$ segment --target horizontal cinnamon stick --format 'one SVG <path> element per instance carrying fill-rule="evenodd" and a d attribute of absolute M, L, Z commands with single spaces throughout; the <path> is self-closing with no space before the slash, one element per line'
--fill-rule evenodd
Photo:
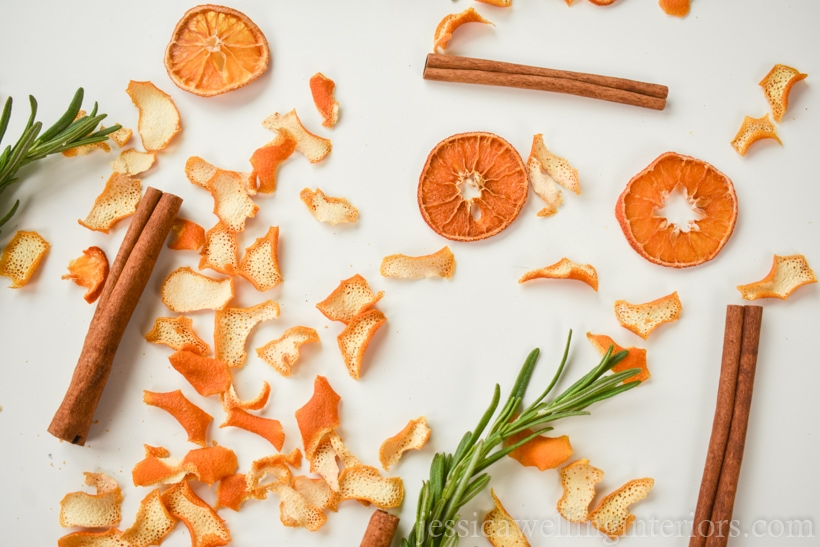
<path fill-rule="evenodd" d="M 135 231 L 145 221 L 135 241 L 133 237 L 125 237 L 122 249 L 114 263 L 123 262 L 117 268 L 120 274 L 109 278 L 88 330 L 81 353 L 65 396 L 54 416 L 48 430 L 52 435 L 80 446 L 85 443 L 98 404 L 113 364 L 117 349 L 135 308 L 146 285 L 182 202 L 179 197 L 163 192 L 156 201 L 154 192 L 146 192 L 150 197 L 145 202 L 141 201 L 134 216 L 136 222 Z M 119 261 L 122 253 L 128 256 Z"/>
<path fill-rule="evenodd" d="M 741 344 L 744 316 L 744 307 L 739 305 L 728 305 L 726 311 L 723 346 L 717 398 L 710 440 L 695 512 L 692 532 L 689 547 L 704 547 L 707 537 L 715 532 L 711 519 L 716 494 L 723 464 L 733 414 L 741 349 Z"/>
<path fill-rule="evenodd" d="M 399 518 L 381 509 L 377 509 L 371 516 L 360 547 L 390 547 L 399 523 Z"/>
<path fill-rule="evenodd" d="M 668 90 L 666 86 L 621 78 L 546 68 L 489 60 L 431 53 L 427 55 L 423 76 L 427 80 L 501 86 L 564 93 L 658 110 L 665 109 Z"/>

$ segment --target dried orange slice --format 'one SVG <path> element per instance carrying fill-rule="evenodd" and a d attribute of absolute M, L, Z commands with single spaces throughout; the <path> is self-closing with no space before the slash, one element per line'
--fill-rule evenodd
<path fill-rule="evenodd" d="M 589 520 L 594 527 L 607 535 L 611 540 L 615 540 L 620 536 L 626 533 L 635 519 L 635 515 L 629 512 L 629 506 L 645 498 L 654 485 L 654 480 L 650 478 L 642 478 L 630 481 L 617 490 L 607 495 L 589 515 Z"/>
<path fill-rule="evenodd" d="M 761 298 L 774 298 L 785 299 L 789 296 L 798 288 L 804 285 L 817 282 L 816 276 L 803 255 L 798 254 L 787 256 L 774 256 L 772 268 L 766 277 L 756 282 L 738 286 L 742 299 L 753 300 Z"/>
<path fill-rule="evenodd" d="M 231 8 L 209 4 L 197 6 L 187 11 L 176 25 L 165 53 L 164 63 L 169 76 L 178 87 L 199 96 L 210 97 L 242 87 L 261 76 L 269 68 L 270 52 L 266 38 L 257 25 L 243 13 Z"/>
<path fill-rule="evenodd" d="M 738 205 L 732 181 L 713 166 L 701 160 L 673 152 L 666 152 L 658 157 L 647 167 L 631 179 L 617 201 L 615 215 L 630 245 L 642 256 L 651 262 L 669 267 L 680 268 L 698 265 L 714 258 L 725 245 L 732 233 L 736 222 Z M 685 227 L 670 221 L 661 214 L 670 196 L 682 196 L 691 205 L 693 214 L 699 218 L 689 221 Z"/>
<path fill-rule="evenodd" d="M 632 304 L 624 300 L 617 300 L 614 305 L 615 315 L 620 325 L 646 340 L 650 333 L 661 324 L 678 320 L 682 311 L 682 305 L 676 291 L 653 301 L 640 304 Z"/>
<path fill-rule="evenodd" d="M 589 459 L 579 459 L 567 465 L 560 470 L 560 477 L 563 493 L 557 504 L 557 510 L 562 517 L 571 522 L 581 523 L 587 521 L 589 517 L 589 507 L 596 494 L 596 484 L 602 480 L 604 475 L 603 471 L 589 464 Z"/>
<path fill-rule="evenodd" d="M 790 92 L 793 85 L 797 82 L 806 78 L 807 74 L 802 73 L 792 67 L 781 64 L 776 64 L 759 84 L 763 89 L 765 95 L 770 105 L 775 121 L 780 122 L 788 107 L 788 101 Z"/>
<path fill-rule="evenodd" d="M 92 303 L 97 300 L 101 293 L 109 272 L 109 263 L 105 252 L 97 246 L 93 246 L 83 251 L 83 255 L 70 261 L 68 267 L 69 273 L 62 276 L 62 279 L 71 279 L 78 285 L 87 289 L 84 298 L 88 303 Z"/>
<path fill-rule="evenodd" d="M 689 13 L 690 7 L 690 0 L 659 0 L 659 5 L 666 14 L 677 17 L 684 17 Z"/>
<path fill-rule="evenodd" d="M 528 174 L 520 154 L 503 138 L 489 132 L 471 132 L 453 135 L 439 142 L 430 153 L 421 174 L 418 189 L 418 203 L 423 218 L 434 231 L 446 238 L 459 241 L 475 241 L 498 234 L 513 222 L 522 209 L 528 195 Z"/>
<path fill-rule="evenodd" d="M 31 231 L 18 231 L 3 250 L 0 256 L 0 276 L 12 278 L 11 288 L 20 288 L 27 284 L 39 266 L 51 246 L 39 233 Z"/>
<path fill-rule="evenodd" d="M 775 127 L 768 114 L 758 118 L 754 118 L 749 116 L 745 116 L 740 128 L 733 139 L 730 143 L 741 156 L 745 156 L 750 146 L 757 141 L 764 139 L 772 139 L 782 144 Z"/>
<path fill-rule="evenodd" d="M 529 547 L 531 546 L 516 520 L 505 509 L 492 488 L 491 493 L 495 507 L 486 514 L 483 521 L 482 531 L 490 542 L 494 547 Z"/>
<path fill-rule="evenodd" d="M 461 12 L 457 13 L 449 14 L 442 19 L 437 26 L 434 36 L 434 51 L 438 53 L 443 53 L 455 30 L 464 24 L 475 22 L 493 25 L 492 22 L 482 17 L 474 8 L 470 7 Z"/>

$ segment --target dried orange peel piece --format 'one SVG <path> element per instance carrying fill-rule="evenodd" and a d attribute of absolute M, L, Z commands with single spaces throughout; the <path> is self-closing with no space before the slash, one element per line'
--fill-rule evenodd
<path fill-rule="evenodd" d="M 738 204 L 732 181 L 713 166 L 701 160 L 673 152 L 665 152 L 630 180 L 618 199 L 615 208 L 615 215 L 631 247 L 643 257 L 653 263 L 669 267 L 679 268 L 695 266 L 715 258 L 732 235 L 737 218 Z M 699 218 L 688 223 L 688 226 L 679 226 L 660 214 L 671 194 L 682 193 Z"/>
<path fill-rule="evenodd" d="M 573 452 L 569 437 L 565 435 L 558 437 L 548 437 L 543 434 L 533 438 L 510 452 L 509 456 L 517 461 L 522 465 L 535 467 L 542 471 L 555 468 L 564 463 L 572 456 Z M 505 444 L 510 446 L 524 439 L 534 432 L 527 429 L 509 439 Z"/>
<path fill-rule="evenodd" d="M 334 127 L 338 121 L 339 113 L 339 104 L 335 97 L 335 82 L 319 71 L 309 79 L 309 85 L 314 103 L 316 107 L 323 119 L 322 126 L 330 128 Z"/>
<path fill-rule="evenodd" d="M 184 218 L 176 218 L 172 226 L 171 235 L 167 245 L 169 249 L 176 250 L 187 250 L 198 251 L 205 243 L 205 231 L 203 227 L 195 222 Z"/>
<path fill-rule="evenodd" d="M 153 165 L 156 159 L 156 154 L 153 152 L 144 152 L 133 149 L 127 149 L 122 151 L 112 164 L 113 171 L 133 176 L 148 171 Z"/>
<path fill-rule="evenodd" d="M 78 527 L 97 528 L 112 527 L 118 525 L 121 519 L 121 506 L 123 498 L 121 490 L 115 479 L 104 473 L 95 473 L 85 472 L 85 484 L 93 487 L 97 490 L 95 494 L 79 491 L 70 493 L 63 497 L 60 503 L 60 510 L 59 519 L 61 527 Z"/>
<path fill-rule="evenodd" d="M 280 497 L 280 520 L 283 525 L 290 527 L 300 527 L 310 531 L 316 531 L 321 528 L 326 521 L 327 517 L 322 510 L 308 503 L 303 495 L 290 485 L 278 485 L 273 489 Z"/>
<path fill-rule="evenodd" d="M 437 25 L 434 36 L 433 51 L 440 53 L 444 52 L 455 31 L 464 24 L 469 23 L 481 23 L 493 25 L 493 23 L 480 15 L 474 8 L 470 7 L 461 12 L 446 15 Z"/>
<path fill-rule="evenodd" d="M 330 140 L 319 136 L 312 133 L 305 128 L 297 114 L 295 108 L 283 115 L 278 113 L 271 114 L 263 120 L 262 125 L 268 129 L 275 132 L 286 132 L 295 142 L 295 149 L 306 157 L 310 163 L 316 163 L 321 161 L 332 151 L 332 144 Z"/>
<path fill-rule="evenodd" d="M 135 81 L 131 80 L 128 85 L 126 90 L 139 112 L 137 130 L 141 137 L 142 143 L 146 151 L 153 152 L 164 150 L 181 130 L 181 121 L 179 112 L 171 96 L 157 87 L 151 81 Z"/>
<path fill-rule="evenodd" d="M 545 206 L 537 212 L 537 216 L 542 217 L 550 217 L 557 213 L 558 209 L 563 202 L 563 196 L 562 192 L 552 177 L 547 174 L 542 167 L 540 162 L 537 158 L 529 157 L 526 164 L 529 181 L 534 193 L 538 196 L 545 202 Z"/>
<path fill-rule="evenodd" d="M 420 417 L 409 421 L 405 427 L 397 434 L 387 439 L 380 445 L 379 452 L 379 460 L 383 469 L 388 470 L 394 465 L 398 463 L 404 453 L 410 450 L 420 450 L 427 442 L 431 434 L 431 431 L 425 417 Z"/>
<path fill-rule="evenodd" d="M 773 298 L 786 299 L 798 288 L 807 284 L 816 283 L 817 279 L 806 258 L 800 254 L 784 256 L 774 255 L 772 267 L 768 274 L 761 280 L 737 287 L 743 299 L 752 300 L 763 298 Z"/>
<path fill-rule="evenodd" d="M 225 226 L 222 222 L 219 222 L 205 233 L 205 240 L 200 252 L 199 269 L 210 269 L 226 275 L 234 275 L 239 265 L 239 244 L 236 233 Z"/>
<path fill-rule="evenodd" d="M 234 232 L 242 232 L 245 227 L 246 219 L 255 217 L 259 207 L 252 200 L 248 191 L 247 183 L 238 172 L 219 169 L 207 183 L 207 188 L 213 197 L 214 203 L 214 213 L 225 227 Z"/>
<path fill-rule="evenodd" d="M 439 142 L 429 154 L 420 176 L 417 198 L 421 214 L 428 226 L 441 236 L 455 241 L 472 241 L 484 239 L 497 234 L 508 227 L 518 216 L 526 200 L 529 186 L 527 170 L 521 157 L 511 144 L 495 134 L 484 132 L 472 132 L 453 135 Z"/>
<path fill-rule="evenodd" d="M 272 141 L 255 150 L 249 160 L 258 178 L 257 192 L 267 194 L 275 192 L 277 185 L 277 170 L 282 163 L 291 156 L 296 149 L 296 139 L 288 132 L 280 131 Z"/>
<path fill-rule="evenodd" d="M 117 130 L 108 134 L 109 139 L 113 142 L 119 147 L 122 148 L 127 145 L 130 141 L 133 135 L 133 130 L 126 127 L 122 126 Z M 105 129 L 102 125 L 100 129 Z"/>
<path fill-rule="evenodd" d="M 208 485 L 215 484 L 224 477 L 236 472 L 238 465 L 237 456 L 233 450 L 219 445 L 213 445 L 188 451 L 181 461 L 181 467 L 186 470 L 200 481 Z"/>
<path fill-rule="evenodd" d="M 94 531 L 86 530 L 74 532 L 58 538 L 57 547 L 131 547 L 127 544 L 122 539 L 122 532 L 116 528 L 110 528 L 103 531 Z"/>
<path fill-rule="evenodd" d="M 297 326 L 288 329 L 278 338 L 267 343 L 261 347 L 256 349 L 257 355 L 276 370 L 283 376 L 290 376 L 293 368 L 300 356 L 301 346 L 307 343 L 319 343 L 320 339 L 315 329 L 303 326 Z"/>
<path fill-rule="evenodd" d="M 642 478 L 630 481 L 617 490 L 604 497 L 593 511 L 589 515 L 589 521 L 597 529 L 613 540 L 625 534 L 631 526 L 636 517 L 629 510 L 629 506 L 643 499 L 647 496 L 654 485 L 654 480 L 650 478 Z"/>
<path fill-rule="evenodd" d="M 279 266 L 278 250 L 279 234 L 279 226 L 274 226 L 269 228 L 265 235 L 259 238 L 249 247 L 245 251 L 236 272 L 251 283 L 258 291 L 262 292 L 272 289 L 282 283 L 283 279 Z"/>
<path fill-rule="evenodd" d="M 491 493 L 494 503 L 494 508 L 486 513 L 483 521 L 482 530 L 483 533 L 494 547 L 529 547 L 530 545 L 526 537 L 515 519 L 508 513 L 495 493 L 491 488 Z"/>
<path fill-rule="evenodd" d="M 366 279 L 358 273 L 351 277 L 341 281 L 337 287 L 323 300 L 315 305 L 321 313 L 330 320 L 348 323 L 351 319 L 375 305 L 383 297 L 383 291 L 373 292 Z"/>
<path fill-rule="evenodd" d="M 171 311 L 182 313 L 201 310 L 223 310 L 233 298 L 234 294 L 233 278 L 213 278 L 200 273 L 184 265 L 170 273 L 161 286 L 161 300 Z"/>
<path fill-rule="evenodd" d="M 98 299 L 102 291 L 109 272 L 109 264 L 108 259 L 104 251 L 95 245 L 84 250 L 82 256 L 70 261 L 68 267 L 68 273 L 63 275 L 61 279 L 69 279 L 73 281 L 78 285 L 87 289 L 84 298 L 88 303 L 92 303 Z"/>
<path fill-rule="evenodd" d="M 252 493 L 248 490 L 246 475 L 243 473 L 235 473 L 225 477 L 220 480 L 217 486 L 215 508 L 218 509 L 225 507 L 229 508 L 235 511 L 239 511 L 243 502 L 252 497 Z"/>
<path fill-rule="evenodd" d="M 284 444 L 285 436 L 281 422 L 278 420 L 252 414 L 241 408 L 236 407 L 228 409 L 226 419 L 220 424 L 220 428 L 227 427 L 236 427 L 255 434 L 265 439 L 278 450 L 281 450 Z"/>
<path fill-rule="evenodd" d="M 676 291 L 652 301 L 640 304 L 632 304 L 624 300 L 617 300 L 614 305 L 615 315 L 620 325 L 645 339 L 661 324 L 677 321 L 680 317 L 682 310 L 682 305 Z"/>
<path fill-rule="evenodd" d="M 135 486 L 154 486 L 162 484 L 175 484 L 185 479 L 189 472 L 182 467 L 182 460 L 171 456 L 167 448 L 144 445 L 144 458 L 135 464 L 132 470 L 132 481 Z"/>
<path fill-rule="evenodd" d="M 581 281 L 598 291 L 598 278 L 596 269 L 591 264 L 579 264 L 567 258 L 563 258 L 556 263 L 546 267 L 529 271 L 524 274 L 519 280 L 519 284 L 536 279 L 569 279 Z"/>
<path fill-rule="evenodd" d="M 141 197 L 141 181 L 126 174 L 114 172 L 109 177 L 101 194 L 96 198 L 91 210 L 85 218 L 77 221 L 83 226 L 92 230 L 102 232 L 107 234 L 114 225 L 120 220 L 134 214 Z"/>
<path fill-rule="evenodd" d="M 170 78 L 179 88 L 199 96 L 209 97 L 225 93 L 242 87 L 255 80 L 265 73 L 270 63 L 270 50 L 265 36 L 258 26 L 246 15 L 238 10 L 223 6 L 204 4 L 189 9 L 176 24 L 164 56 L 164 64 Z"/>
<path fill-rule="evenodd" d="M 207 440 L 208 428 L 213 420 L 212 416 L 185 397 L 181 390 L 176 390 L 169 392 L 154 392 L 146 390 L 143 393 L 143 400 L 147 404 L 164 410 L 174 417 L 185 430 L 189 441 L 204 447 Z"/>
<path fill-rule="evenodd" d="M 570 522 L 579 523 L 586 522 L 589 518 L 589 507 L 596 495 L 596 486 L 604 477 L 603 471 L 589 464 L 589 460 L 584 458 L 575 461 L 563 467 L 559 472 L 562 489 L 562 494 L 557 503 L 557 510 L 562 517 Z"/>
<path fill-rule="evenodd" d="M 303 475 L 298 475 L 293 477 L 292 485 L 295 490 L 301 494 L 308 504 L 321 510 L 327 510 L 336 511 L 338 507 L 339 495 L 337 491 L 334 491 L 326 480 L 320 477 L 310 477 Z"/>
<path fill-rule="evenodd" d="M 790 93 L 793 85 L 798 82 L 806 78 L 807 74 L 802 73 L 795 68 L 782 64 L 775 64 L 759 84 L 763 89 L 764 94 L 771 108 L 773 117 L 775 121 L 780 122 L 782 119 L 788 107 Z"/>
<path fill-rule="evenodd" d="M 145 336 L 146 341 L 157 344 L 163 344 L 175 350 L 185 349 L 199 355 L 206 356 L 210 354 L 210 346 L 201 338 L 196 333 L 193 327 L 193 321 L 190 317 L 182 316 L 175 317 L 160 317 L 156 319 L 152 328 Z"/>
<path fill-rule="evenodd" d="M 537 159 L 542 170 L 559 185 L 580 196 L 581 192 L 578 171 L 566 159 L 555 154 L 548 149 L 543 140 L 543 134 L 536 134 L 533 138 L 529 157 Z"/>
<path fill-rule="evenodd" d="M 160 545 L 164 539 L 173 529 L 177 521 L 169 512 L 162 500 L 160 488 L 156 488 L 147 494 L 140 502 L 135 519 L 132 525 L 122 533 L 121 539 L 130 547 L 147 547 L 153 545 Z"/>
<path fill-rule="evenodd" d="M 352 318 L 336 339 L 349 374 L 353 378 L 358 380 L 361 376 L 365 352 L 377 330 L 386 322 L 386 318 L 380 310 L 370 309 Z"/>
<path fill-rule="evenodd" d="M 222 402 L 223 406 L 226 411 L 236 407 L 245 410 L 260 410 L 265 407 L 269 398 L 271 390 L 270 385 L 267 381 L 263 381 L 262 388 L 255 398 L 248 400 L 243 400 L 238 397 L 234 385 L 231 385 L 227 391 L 222 394 Z"/>
<path fill-rule="evenodd" d="M 772 139 L 782 145 L 782 142 L 777 134 L 776 129 L 768 114 L 758 118 L 754 118 L 750 116 L 745 116 L 738 131 L 730 143 L 741 156 L 745 156 L 750 146 L 759 140 L 768 139 Z"/>
<path fill-rule="evenodd" d="M 328 196 L 319 188 L 312 190 L 308 188 L 304 188 L 300 193 L 300 198 L 307 207 L 312 216 L 318 221 L 324 223 L 334 225 L 346 223 L 357 223 L 359 216 L 358 209 L 349 202 L 346 198 L 342 197 Z"/>
<path fill-rule="evenodd" d="M 39 234 L 33 231 L 18 231 L 4 249 L 0 258 L 0 276 L 9 277 L 12 281 L 11 288 L 19 288 L 25 286 L 31 279 L 50 248 L 50 244 Z"/>
<path fill-rule="evenodd" d="M 231 535 L 223 519 L 203 500 L 193 491 L 187 481 L 182 481 L 165 491 L 162 495 L 162 499 L 170 514 L 185 524 L 189 531 L 192 547 L 215 547 L 227 545 L 231 542 Z"/>
<path fill-rule="evenodd" d="M 612 346 L 612 355 L 626 350 L 627 354 L 623 359 L 613 366 L 611 370 L 616 373 L 624 370 L 635 369 L 640 370 L 636 374 L 625 379 L 624 383 L 635 381 L 645 381 L 652 377 L 647 367 L 646 349 L 642 348 L 634 347 L 625 348 L 619 345 L 609 336 L 600 334 L 593 334 L 588 332 L 587 337 L 596 348 L 601 355 L 605 355 Z"/>
<path fill-rule="evenodd" d="M 254 195 L 257 190 L 256 171 L 246 172 L 241 172 L 222 169 L 212 164 L 199 156 L 191 156 L 186 160 L 185 169 L 186 176 L 191 183 L 206 189 L 208 188 L 208 182 L 220 171 L 226 171 L 230 176 L 235 177 L 241 180 L 249 195 Z"/>
<path fill-rule="evenodd" d="M 170 363 L 194 388 L 200 395 L 205 396 L 224 393 L 232 384 L 232 377 L 227 363 L 222 360 L 201 355 L 183 348 L 169 356 Z"/>
<path fill-rule="evenodd" d="M 404 498 L 404 485 L 400 477 L 382 477 L 375 467 L 361 464 L 345 467 L 339 475 L 339 488 L 340 500 L 354 499 L 360 501 L 371 503 L 382 509 L 394 508 L 400 506 Z"/>
<path fill-rule="evenodd" d="M 231 367 L 238 367 L 243 365 L 247 357 L 245 347 L 247 339 L 253 329 L 261 322 L 279 318 L 280 310 L 278 303 L 268 300 L 247 308 L 227 308 L 216 311 L 214 336 L 216 357 L 226 363 Z"/>
<path fill-rule="evenodd" d="M 690 8 L 690 0 L 659 0 L 659 5 L 664 12 L 669 15 L 682 18 L 689 14 Z"/>
<path fill-rule="evenodd" d="M 431 254 L 420 256 L 409 256 L 402 254 L 395 254 L 384 257 L 380 266 L 381 276 L 404 279 L 420 279 L 434 277 L 449 279 L 454 275 L 456 263 L 454 255 L 447 245 L 441 249 Z"/>
<path fill-rule="evenodd" d="M 296 421 L 302 438 L 304 452 L 307 459 L 312 462 L 320 444 L 328 434 L 339 426 L 339 405 L 341 398 L 332 388 L 326 377 L 319 375 L 314 379 L 314 391 L 310 400 L 295 412 Z"/>

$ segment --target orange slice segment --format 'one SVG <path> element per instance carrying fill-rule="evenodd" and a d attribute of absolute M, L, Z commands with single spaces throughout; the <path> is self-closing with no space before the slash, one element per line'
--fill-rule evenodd
<path fill-rule="evenodd" d="M 528 180 L 527 171 L 520 155 L 507 141 L 496 135 L 485 132 L 472 132 L 453 135 L 439 142 L 429 154 L 420 177 L 417 198 L 423 219 L 437 233 L 448 239 L 460 241 L 475 241 L 498 234 L 512 223 L 520 212 L 526 200 L 528 191 Z"/>
<path fill-rule="evenodd" d="M 678 320 L 682 311 L 682 305 L 676 291 L 650 302 L 639 304 L 632 304 L 624 300 L 617 300 L 614 305 L 615 314 L 621 326 L 633 332 L 642 338 L 647 339 L 650 333 L 663 323 L 672 322 Z"/>
<path fill-rule="evenodd" d="M 630 481 L 617 490 L 607 495 L 589 515 L 589 520 L 594 527 L 607 535 L 610 539 L 614 540 L 626 533 L 635 519 L 635 515 L 629 512 L 629 506 L 645 498 L 654 485 L 654 480 L 650 478 L 643 478 Z"/>
<path fill-rule="evenodd" d="M 817 278 L 803 255 L 797 254 L 796 255 L 782 256 L 774 255 L 773 264 L 769 273 L 759 281 L 737 287 L 743 299 L 752 300 L 763 298 L 773 298 L 786 299 L 798 288 L 804 285 L 817 282 Z"/>
<path fill-rule="evenodd" d="M 176 25 L 165 53 L 164 63 L 170 79 L 181 89 L 203 97 L 215 96 L 244 86 L 261 76 L 269 67 L 270 53 L 266 38 L 257 25 L 243 13 L 231 8 L 209 4 L 197 6 L 187 11 Z"/>
<path fill-rule="evenodd" d="M 518 523 L 506 510 L 492 488 L 491 493 L 495 507 L 486 514 L 483 521 L 482 531 L 486 536 L 490 543 L 495 547 L 530 547 L 530 544 L 520 527 Z"/>
<path fill-rule="evenodd" d="M 61 279 L 71 279 L 78 285 L 87 289 L 84 298 L 88 303 L 92 303 L 97 300 L 101 293 L 109 272 L 109 263 L 105 252 L 97 246 L 93 246 L 83 251 L 83 255 L 70 261 L 68 267 L 68 274 L 63 275 Z"/>
<path fill-rule="evenodd" d="M 519 284 L 536 279 L 569 279 L 581 281 L 598 291 L 598 278 L 596 269 L 591 264 L 579 264 L 567 258 L 563 258 L 556 263 L 546 267 L 526 272 L 519 280 Z"/>
<path fill-rule="evenodd" d="M 775 127 L 768 114 L 758 118 L 754 118 L 749 116 L 745 116 L 740 128 L 730 143 L 741 156 L 745 156 L 750 146 L 757 141 L 765 139 L 772 139 L 782 144 Z"/>
<path fill-rule="evenodd" d="M 579 459 L 562 468 L 559 473 L 563 492 L 557 503 L 557 510 L 562 517 L 571 522 L 581 523 L 587 521 L 589 517 L 589 507 L 596 494 L 596 484 L 602 480 L 604 475 L 603 471 L 590 465 L 588 459 Z"/>
<path fill-rule="evenodd" d="M 615 215 L 629 243 L 636 252 L 651 262 L 668 267 L 680 268 L 695 266 L 715 258 L 730 238 L 736 222 L 738 205 L 734 187 L 730 179 L 711 165 L 701 160 L 672 152 L 668 152 L 661 155 L 642 171 L 631 179 L 616 202 Z M 688 221 L 685 226 L 681 226 L 660 214 L 669 198 L 674 195 L 681 196 L 688 202 L 696 219 Z"/>
<path fill-rule="evenodd" d="M 50 247 L 49 243 L 37 232 L 29 231 L 18 231 L 4 249 L 0 258 L 0 276 L 9 277 L 12 281 L 11 288 L 20 288 L 27 284 L 38 268 Z"/>
<path fill-rule="evenodd" d="M 763 89 L 766 98 L 771 108 L 773 116 L 775 121 L 780 122 L 788 107 L 789 96 L 792 86 L 797 82 L 806 78 L 807 74 L 802 73 L 793 67 L 781 64 L 776 64 L 762 80 L 759 84 Z"/>
<path fill-rule="evenodd" d="M 435 31 L 433 48 L 436 53 L 443 53 L 455 30 L 464 24 L 474 22 L 488 24 L 494 24 L 480 15 L 474 8 L 470 7 L 461 12 L 457 13 L 449 14 L 442 19 L 437 26 Z"/>

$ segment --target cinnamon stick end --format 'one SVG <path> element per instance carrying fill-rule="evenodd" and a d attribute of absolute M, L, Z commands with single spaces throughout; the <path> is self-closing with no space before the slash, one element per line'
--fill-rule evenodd
<path fill-rule="evenodd" d="M 378 508 L 372 515 L 369 522 L 362 541 L 359 547 L 389 547 L 391 544 L 399 523 L 399 517 L 398 517 Z"/>

